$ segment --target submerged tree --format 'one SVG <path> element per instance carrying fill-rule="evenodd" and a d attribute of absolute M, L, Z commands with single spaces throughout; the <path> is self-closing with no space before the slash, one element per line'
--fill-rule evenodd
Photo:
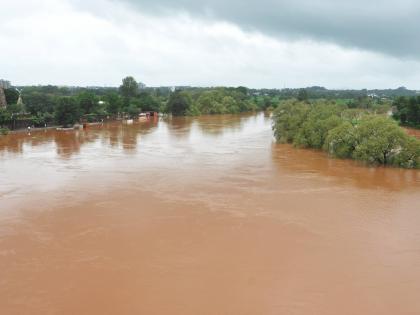
<path fill-rule="evenodd" d="M 174 115 L 179 116 L 186 115 L 188 111 L 189 111 L 192 105 L 192 99 L 189 93 L 188 93 L 184 91 L 175 91 L 170 97 L 167 105 L 168 111 Z"/>
<path fill-rule="evenodd" d="M 287 101 L 278 106 L 274 114 L 274 133 L 278 142 L 289 142 L 301 146 L 326 150 L 330 154 L 339 158 L 351 158 L 371 164 L 391 165 L 409 168 L 420 168 L 420 141 L 407 135 L 403 129 L 398 126 L 396 122 L 383 115 L 377 115 L 360 111 L 350 111 L 343 107 L 323 102 L 319 104 L 311 105 L 306 103 L 294 101 Z"/>

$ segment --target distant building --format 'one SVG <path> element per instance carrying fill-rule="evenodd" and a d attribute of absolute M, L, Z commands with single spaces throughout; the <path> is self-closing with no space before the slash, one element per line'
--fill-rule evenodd
<path fill-rule="evenodd" d="M 8 89 L 12 86 L 11 85 L 10 81 L 5 80 L 1 79 L 0 80 L 0 88 L 7 89 Z"/>

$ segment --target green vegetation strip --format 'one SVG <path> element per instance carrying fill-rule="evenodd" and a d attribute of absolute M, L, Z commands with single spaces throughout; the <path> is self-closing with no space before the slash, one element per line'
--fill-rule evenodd
<path fill-rule="evenodd" d="M 389 165 L 406 168 L 420 168 L 420 141 L 408 135 L 395 121 L 384 115 L 378 115 L 367 110 L 351 109 L 344 105 L 339 105 L 334 102 L 320 101 L 313 103 L 289 100 L 281 103 L 275 111 L 273 128 L 275 136 L 278 142 L 291 143 L 299 147 L 321 149 L 338 158 L 349 158 L 367 163 L 371 165 Z"/>

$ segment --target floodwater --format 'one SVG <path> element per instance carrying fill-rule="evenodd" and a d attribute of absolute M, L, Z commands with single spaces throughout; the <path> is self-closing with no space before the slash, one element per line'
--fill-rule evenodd
<path fill-rule="evenodd" d="M 420 138 L 420 129 L 406 128 L 404 129 L 406 129 L 408 134 L 412 136 L 414 136 L 418 138 Z"/>
<path fill-rule="evenodd" d="M 321 152 L 303 150 L 273 143 L 270 118 L 263 114 L 254 115 L 167 119 L 130 125 L 115 123 L 93 127 L 84 131 L 41 131 L 30 134 L 22 133 L 0 137 L 0 314 L 43 314 L 248 315 L 309 314 L 329 315 L 364 314 L 392 315 L 420 314 L 420 171 L 386 168 L 368 168 L 349 161 L 329 159 Z"/>

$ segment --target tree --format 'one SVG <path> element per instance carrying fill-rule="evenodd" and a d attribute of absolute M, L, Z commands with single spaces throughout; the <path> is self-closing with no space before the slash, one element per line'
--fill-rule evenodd
<path fill-rule="evenodd" d="M 153 111 L 158 112 L 159 110 L 160 105 L 158 101 L 155 97 L 150 94 L 146 92 L 143 92 L 139 94 L 139 99 L 141 106 L 142 110 L 147 111 Z"/>
<path fill-rule="evenodd" d="M 328 131 L 334 128 L 340 124 L 341 120 L 338 116 L 342 109 L 336 104 L 320 103 L 312 106 L 305 120 L 297 134 L 293 142 L 296 145 L 304 147 L 311 147 L 319 149 L 323 147 Z"/>
<path fill-rule="evenodd" d="M 224 96 L 222 100 L 222 103 L 227 112 L 231 114 L 237 113 L 241 110 L 240 109 L 235 99 L 231 96 Z"/>
<path fill-rule="evenodd" d="M 406 134 L 395 122 L 386 117 L 376 116 L 364 118 L 357 127 L 357 146 L 356 146 L 353 154 L 353 158 L 373 164 L 393 164 L 392 160 L 402 149 L 408 136 Z"/>
<path fill-rule="evenodd" d="M 82 110 L 83 114 L 88 114 L 95 113 L 95 112 L 98 107 L 98 100 L 94 93 L 88 91 L 84 91 L 77 95 L 77 99 L 79 103 L 80 109 Z"/>
<path fill-rule="evenodd" d="M 7 124 L 11 121 L 11 114 L 6 109 L 0 108 L 0 127 L 2 127 Z"/>
<path fill-rule="evenodd" d="M 240 86 L 236 88 L 236 91 L 241 94 L 242 94 L 243 100 L 248 94 L 248 88 L 247 88 L 243 86 Z"/>
<path fill-rule="evenodd" d="M 416 97 L 409 97 L 411 98 L 404 97 L 400 97 L 396 99 L 394 103 L 394 107 L 396 110 L 393 115 L 395 119 L 400 121 L 404 125 L 416 127 L 420 127 L 420 96 Z"/>
<path fill-rule="evenodd" d="M 306 89 L 300 89 L 298 93 L 297 99 L 300 101 L 307 101 L 309 97 L 308 98 L 308 93 Z"/>
<path fill-rule="evenodd" d="M 324 148 L 332 155 L 339 158 L 351 158 L 357 144 L 356 129 L 350 122 L 346 121 L 329 131 L 324 145 Z"/>
<path fill-rule="evenodd" d="M 56 98 L 47 94 L 35 91 L 36 92 L 30 92 L 28 93 L 24 91 L 23 94 L 23 101 L 28 112 L 33 115 L 37 115 L 41 113 L 52 112 L 54 111 L 54 108 L 57 103 Z"/>
<path fill-rule="evenodd" d="M 304 103 L 298 102 L 295 100 L 287 100 L 289 101 L 282 102 L 277 108 L 274 113 L 274 118 L 273 116 L 274 123 L 273 127 L 275 136 L 278 142 L 282 142 L 282 143 L 294 141 L 302 126 L 305 121 L 310 110 L 309 105 Z"/>
<path fill-rule="evenodd" d="M 78 103 L 74 98 L 68 97 L 62 97 L 58 99 L 58 103 L 55 109 L 55 120 L 61 125 L 66 127 L 72 125 L 80 119 L 81 115 L 81 110 Z"/>
<path fill-rule="evenodd" d="M 402 145 L 401 150 L 394 160 L 394 165 L 401 167 L 410 168 L 420 168 L 420 141 L 413 137 L 407 137 L 405 141 L 404 145 Z"/>
<path fill-rule="evenodd" d="M 119 88 L 121 94 L 124 98 L 128 99 L 132 97 L 135 97 L 138 93 L 138 84 L 134 78 L 130 76 L 128 76 L 122 80 L 122 84 Z"/>
<path fill-rule="evenodd" d="M 168 101 L 167 107 L 169 112 L 176 116 L 186 115 L 188 111 L 189 111 L 192 105 L 192 99 L 189 93 L 184 91 L 175 91 L 170 97 Z"/>
<path fill-rule="evenodd" d="M 125 112 L 129 114 L 129 116 L 133 118 L 138 116 L 141 112 L 142 110 L 140 100 L 136 98 L 133 98 L 128 105 L 124 109 Z"/>
<path fill-rule="evenodd" d="M 122 104 L 121 105 L 121 100 L 118 94 L 113 92 L 112 92 L 105 95 L 104 99 L 106 103 L 106 109 L 108 113 L 112 115 L 116 115 L 120 112 Z"/>
<path fill-rule="evenodd" d="M 16 89 L 12 88 L 9 88 L 4 90 L 5 95 L 7 104 L 16 104 L 18 101 L 19 97 L 19 93 Z"/>

